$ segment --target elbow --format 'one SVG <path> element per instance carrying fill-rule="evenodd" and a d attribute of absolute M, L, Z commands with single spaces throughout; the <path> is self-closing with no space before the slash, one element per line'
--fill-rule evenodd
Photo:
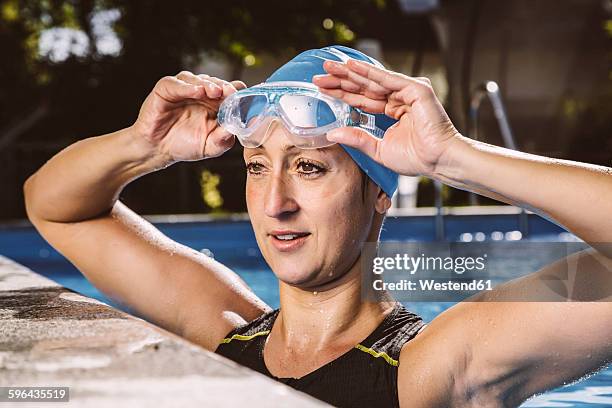
<path fill-rule="evenodd" d="M 36 213 L 35 197 L 36 195 L 35 183 L 36 173 L 34 173 L 27 179 L 23 185 L 23 194 L 25 206 L 26 214 L 29 220 L 34 224 L 37 218 Z"/>
<path fill-rule="evenodd" d="M 33 180 L 35 177 L 36 173 L 34 173 L 27 178 L 23 185 L 23 189 L 24 199 L 27 202 L 31 196 L 31 192 L 32 188 Z"/>

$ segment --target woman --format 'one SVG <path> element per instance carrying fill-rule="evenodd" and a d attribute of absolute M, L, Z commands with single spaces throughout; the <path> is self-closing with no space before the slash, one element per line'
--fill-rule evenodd
<path fill-rule="evenodd" d="M 280 310 L 272 311 L 232 272 L 218 262 L 170 240 L 117 200 L 120 190 L 131 180 L 179 161 L 217 157 L 232 146 L 236 138 L 219 125 L 216 116 L 222 102 L 235 97 L 245 84 L 186 72 L 160 80 L 145 101 L 133 126 L 111 134 L 79 141 L 54 157 L 25 183 L 27 214 L 44 237 L 70 260 L 104 293 L 125 303 L 150 320 L 186 338 L 335 405 L 424 407 L 441 406 L 515 406 L 535 394 L 584 375 L 607 363 L 612 356 L 612 307 L 606 302 L 571 302 L 600 300 L 603 292 L 610 301 L 612 256 L 605 244 L 567 257 L 578 266 L 572 283 L 578 290 L 559 297 L 557 302 L 462 302 L 449 309 L 427 325 L 382 293 L 376 301 L 361 300 L 361 250 L 365 242 L 376 242 L 395 185 L 393 173 L 423 175 L 506 202 L 529 207 L 553 219 L 590 244 L 612 240 L 612 169 L 515 152 L 467 139 L 456 132 L 426 78 L 412 78 L 383 69 L 367 56 L 343 46 L 305 52 L 278 70 L 268 81 L 273 87 L 279 80 L 316 84 L 322 93 L 359 108 L 366 119 L 326 132 L 327 147 L 299 149 L 301 135 L 287 130 L 292 121 L 267 111 L 268 121 L 251 132 L 257 143 L 240 136 L 247 170 L 246 201 L 260 250 L 280 282 Z M 547 278 L 566 279 L 564 262 L 557 262 L 481 296 L 482 301 L 547 292 Z M 375 137 L 363 129 L 369 122 L 384 130 L 384 138 Z M 243 111 L 246 129 L 250 124 L 249 108 Z"/>

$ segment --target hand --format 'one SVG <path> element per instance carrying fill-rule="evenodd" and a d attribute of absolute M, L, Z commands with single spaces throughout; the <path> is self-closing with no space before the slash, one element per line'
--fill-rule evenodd
<path fill-rule="evenodd" d="M 400 174 L 412 176 L 421 175 L 429 176 L 433 175 L 445 152 L 459 134 L 450 120 L 436 96 L 427 78 L 413 78 L 402 74 L 379 68 L 367 63 L 350 59 L 346 64 L 330 61 L 324 62 L 324 68 L 329 74 L 316 76 L 313 81 L 322 92 L 370 113 L 383 113 L 399 121 L 387 130 L 383 139 L 376 138 L 362 129 L 354 127 L 336 129 L 328 133 L 327 139 L 359 149 L 378 162 Z"/>
<path fill-rule="evenodd" d="M 168 76 L 159 80 L 141 107 L 138 118 L 132 127 L 138 137 L 144 138 L 157 156 L 161 157 L 166 166 L 177 161 L 191 161 L 218 156 L 232 147 L 235 141 L 234 136 L 219 126 L 216 119 L 219 106 L 224 99 L 238 89 L 247 88 L 242 81 L 229 82 L 206 75 L 196 75 L 186 70 L 175 76 Z"/>

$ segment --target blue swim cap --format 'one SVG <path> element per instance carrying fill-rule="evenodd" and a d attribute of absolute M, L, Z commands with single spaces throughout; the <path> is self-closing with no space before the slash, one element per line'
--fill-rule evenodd
<path fill-rule="evenodd" d="M 359 51 L 345 46 L 335 45 L 318 49 L 307 50 L 301 53 L 275 71 L 265 82 L 295 81 L 312 83 L 313 76 L 327 73 L 322 66 L 325 60 L 345 62 L 350 58 L 368 62 L 383 68 L 379 62 Z M 376 162 L 359 150 L 340 144 L 356 163 L 389 197 L 393 196 L 398 184 L 398 174 Z M 374 114 L 376 127 L 385 130 L 398 121 L 383 114 Z"/>

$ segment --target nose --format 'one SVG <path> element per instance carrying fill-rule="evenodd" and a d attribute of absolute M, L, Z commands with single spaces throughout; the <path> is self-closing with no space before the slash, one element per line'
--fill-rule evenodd
<path fill-rule="evenodd" d="M 293 196 L 290 181 L 286 180 L 283 174 L 275 174 L 270 177 L 266 187 L 264 209 L 266 215 L 270 217 L 277 218 L 290 215 L 298 211 L 299 207 Z"/>

